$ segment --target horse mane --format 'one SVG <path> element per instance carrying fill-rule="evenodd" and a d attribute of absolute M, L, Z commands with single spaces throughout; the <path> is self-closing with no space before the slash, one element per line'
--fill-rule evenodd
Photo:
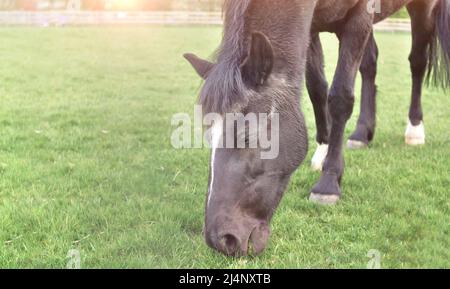
<path fill-rule="evenodd" d="M 200 93 L 199 101 L 202 106 L 205 113 L 213 112 L 222 114 L 230 111 L 235 104 L 245 101 L 245 85 L 242 79 L 240 67 L 243 60 L 246 56 L 247 50 L 245 46 L 245 17 L 252 0 L 225 0 L 223 7 L 224 29 L 222 42 L 216 54 L 216 64 L 210 73 Z"/>

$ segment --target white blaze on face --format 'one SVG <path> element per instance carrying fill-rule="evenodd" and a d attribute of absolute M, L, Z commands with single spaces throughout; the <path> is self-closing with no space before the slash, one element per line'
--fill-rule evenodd
<path fill-rule="evenodd" d="M 207 206 L 208 204 L 208 207 L 213 193 L 214 180 L 215 172 L 215 160 L 216 152 L 220 145 L 223 135 L 223 123 L 220 121 L 216 121 L 213 126 L 211 130 L 211 146 L 212 150 L 211 159 L 211 176 L 209 189 Z"/>

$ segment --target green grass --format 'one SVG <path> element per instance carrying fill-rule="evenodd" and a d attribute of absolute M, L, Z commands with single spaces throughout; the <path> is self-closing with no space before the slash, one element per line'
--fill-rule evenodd
<path fill-rule="evenodd" d="M 426 267 L 450 267 L 450 136 L 449 95 L 434 89 L 424 90 L 424 107 L 428 141 L 426 147 L 412 148 L 404 146 L 403 137 L 409 104 L 410 74 L 407 60 L 410 44 L 410 34 L 377 34 L 380 46 L 378 126 L 376 139 L 370 149 L 362 151 L 346 151 L 346 173 L 343 183 L 344 197 L 336 207 L 321 207 L 307 201 L 309 190 L 320 175 L 309 170 L 312 149 L 305 164 L 297 171 L 272 223 L 273 233 L 268 247 L 262 256 L 236 259 L 225 257 L 210 250 L 203 241 L 202 232 L 205 193 L 207 186 L 209 154 L 207 150 L 173 150 L 170 144 L 171 116 L 176 112 L 192 112 L 200 82 L 191 68 L 180 56 L 189 50 L 203 56 L 210 55 L 220 41 L 221 28 L 193 27 L 116 27 L 112 28 L 0 28 L 0 39 L 0 264 L 1 268 L 25 267 L 64 268 L 67 262 L 67 252 L 71 249 L 80 249 L 83 268 L 128 268 L 132 267 L 159 268 L 295 268 L 299 267 L 364 268 L 369 260 L 367 254 L 370 249 L 378 249 L 382 255 L 381 266 L 385 268 Z M 336 57 L 336 42 L 332 36 L 324 35 L 324 42 L 327 58 L 327 73 L 331 77 Z M 306 96 L 302 100 L 313 149 L 315 132 L 311 104 Z M 347 137 L 355 126 L 356 113 L 348 125 Z"/>
<path fill-rule="evenodd" d="M 394 14 L 392 17 L 393 18 L 408 18 L 410 17 L 406 8 L 404 8 Z"/>

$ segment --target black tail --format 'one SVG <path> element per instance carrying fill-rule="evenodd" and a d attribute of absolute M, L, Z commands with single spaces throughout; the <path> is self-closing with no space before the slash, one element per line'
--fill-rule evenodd
<path fill-rule="evenodd" d="M 435 15 L 435 32 L 429 51 L 429 63 L 428 68 L 427 83 L 438 87 L 440 86 L 445 90 L 450 88 L 450 0 L 439 0 L 439 3 L 436 8 Z"/>

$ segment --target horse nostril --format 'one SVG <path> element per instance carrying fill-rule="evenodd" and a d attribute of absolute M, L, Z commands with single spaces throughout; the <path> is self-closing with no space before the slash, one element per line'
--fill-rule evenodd
<path fill-rule="evenodd" d="M 239 239 L 235 236 L 231 234 L 226 234 L 222 237 L 221 241 L 222 245 L 223 245 L 224 249 L 228 255 L 238 255 L 240 248 L 240 244 Z"/>

